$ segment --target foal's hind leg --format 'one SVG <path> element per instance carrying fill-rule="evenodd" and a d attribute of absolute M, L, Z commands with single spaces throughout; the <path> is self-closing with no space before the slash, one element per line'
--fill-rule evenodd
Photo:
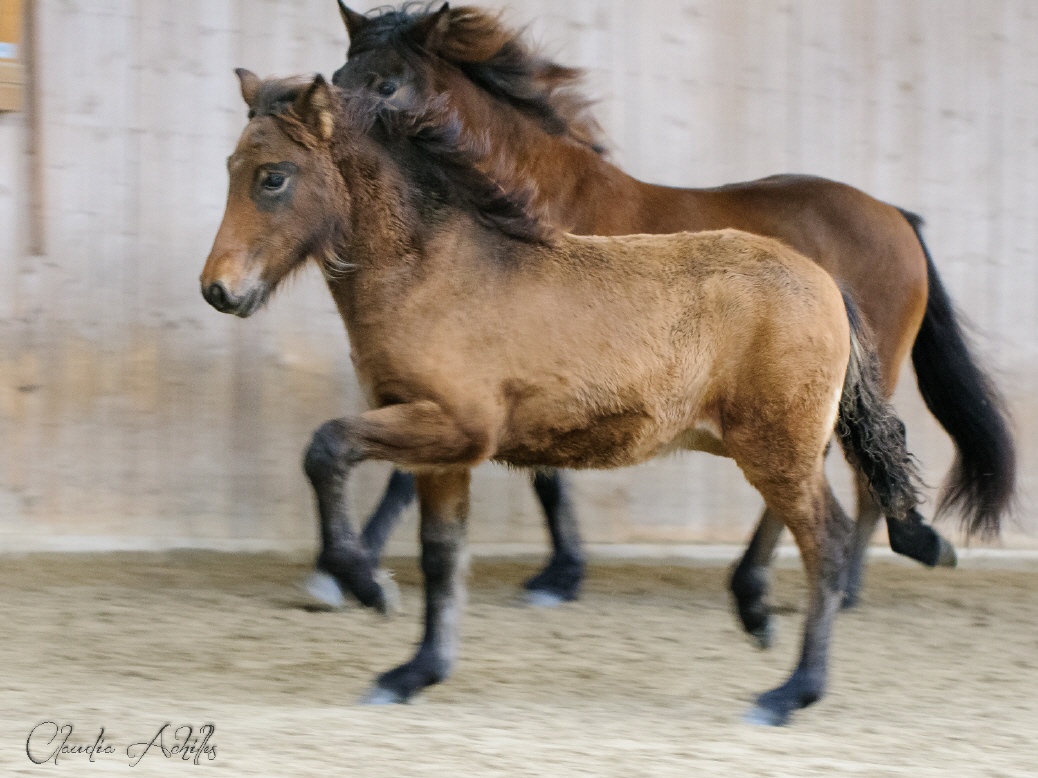
<path fill-rule="evenodd" d="M 585 564 L 577 520 L 570 493 L 571 488 L 559 470 L 545 470 L 535 472 L 533 482 L 534 488 L 543 509 L 552 544 L 552 556 L 546 568 L 525 582 L 529 603 L 537 605 L 552 606 L 577 599 L 579 589 L 584 577 Z"/>
<path fill-rule="evenodd" d="M 773 511 L 765 508 L 754 534 L 742 558 L 733 571 L 729 580 L 729 587 L 735 599 L 739 618 L 746 632 L 754 638 L 760 648 L 770 648 L 774 635 L 769 602 L 770 568 L 775 549 L 784 528 L 783 522 Z"/>
<path fill-rule="evenodd" d="M 446 679 L 455 665 L 458 649 L 458 627 L 464 604 L 466 561 L 464 548 L 469 496 L 469 470 L 451 470 L 419 475 L 417 480 L 421 509 L 421 564 L 424 575 L 426 610 L 424 636 L 414 657 L 404 664 L 380 676 L 375 686 L 362 700 L 370 704 L 384 704 L 405 702 L 426 687 Z"/>
<path fill-rule="evenodd" d="M 851 537 L 851 523 L 825 483 L 813 506 L 803 513 L 784 514 L 802 555 L 810 591 L 801 656 L 797 666 L 791 676 L 780 686 L 759 696 L 755 707 L 747 716 L 748 722 L 771 725 L 785 724 L 794 711 L 814 703 L 824 694 L 828 672 L 828 652 L 833 622 L 838 611 L 846 572 L 846 559 Z"/>

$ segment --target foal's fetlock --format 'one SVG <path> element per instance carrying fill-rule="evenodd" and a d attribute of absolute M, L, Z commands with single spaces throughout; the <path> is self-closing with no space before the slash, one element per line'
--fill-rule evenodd
<path fill-rule="evenodd" d="M 767 571 L 759 567 L 745 567 L 740 565 L 735 568 L 729 580 L 729 587 L 735 600 L 739 617 L 745 631 L 752 637 L 759 648 L 766 649 L 771 647 L 774 639 L 774 632 L 768 600 L 769 582 Z"/>

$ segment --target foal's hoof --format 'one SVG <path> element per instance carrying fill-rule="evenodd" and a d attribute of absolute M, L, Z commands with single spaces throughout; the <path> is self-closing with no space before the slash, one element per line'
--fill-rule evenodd
<path fill-rule="evenodd" d="M 789 720 L 789 713 L 784 713 L 764 707 L 760 705 L 756 705 L 743 715 L 743 722 L 750 725 L 775 727 L 785 725 Z"/>
<path fill-rule="evenodd" d="M 314 570 L 307 579 L 299 584 L 302 592 L 310 598 L 314 604 L 322 608 L 337 610 L 344 608 L 347 602 L 342 589 L 337 581 L 331 574 L 318 570 Z"/>
<path fill-rule="evenodd" d="M 366 692 L 361 698 L 359 702 L 363 705 L 381 706 L 384 705 L 401 704 L 409 702 L 409 698 L 397 691 L 376 685 Z"/>
<path fill-rule="evenodd" d="M 953 545 L 942 536 L 939 538 L 940 542 L 938 558 L 935 566 L 953 568 L 957 566 L 957 554 Z"/>
<path fill-rule="evenodd" d="M 312 572 L 308 578 L 300 584 L 301 589 L 318 607 L 335 610 L 344 609 L 348 603 L 345 589 L 336 577 L 319 569 Z M 373 579 L 378 589 L 377 595 L 370 606 L 383 615 L 390 615 L 400 609 L 400 591 L 390 572 L 384 569 L 380 569 L 374 572 Z"/>

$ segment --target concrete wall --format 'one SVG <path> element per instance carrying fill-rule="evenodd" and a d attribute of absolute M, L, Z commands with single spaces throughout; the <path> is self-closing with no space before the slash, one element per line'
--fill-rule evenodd
<path fill-rule="evenodd" d="M 260 316 L 244 322 L 216 314 L 200 298 L 196 281 L 223 209 L 226 158 L 245 120 L 231 68 L 244 65 L 262 74 L 333 70 L 344 56 L 345 38 L 332 0 L 39 0 L 45 245 L 41 254 L 29 254 L 25 119 L 0 113 L 0 546 L 11 548 L 161 545 L 182 542 L 234 547 L 307 546 L 314 540 L 311 502 L 298 462 L 311 430 L 324 419 L 359 408 L 344 331 L 315 270 L 302 277 Z M 506 12 L 564 62 L 585 66 L 618 162 L 639 177 L 664 183 L 705 186 L 792 170 L 838 178 L 928 217 L 927 237 L 949 288 L 978 329 L 978 344 L 1013 402 L 1023 450 L 1022 527 L 1007 534 L 1007 545 L 1034 547 L 1038 357 L 1038 5 L 1028 0 L 660 0 L 643 2 L 514 0 Z M 730 462 L 689 454 L 628 471 L 577 475 L 586 536 L 600 542 L 740 541 L 761 505 Z M 487 466 L 475 478 L 472 539 L 485 542 L 540 541 L 539 518 L 523 476 Z M 931 485 L 937 485 L 950 461 L 950 446 L 923 410 L 907 373 L 898 402 Z M 378 496 L 385 468 L 371 464 L 357 477 L 356 506 L 361 512 Z"/>

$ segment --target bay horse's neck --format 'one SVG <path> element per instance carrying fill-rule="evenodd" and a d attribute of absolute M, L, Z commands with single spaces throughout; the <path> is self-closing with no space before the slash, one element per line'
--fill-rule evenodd
<path fill-rule="evenodd" d="M 546 131 L 538 120 L 504 101 L 490 95 L 460 74 L 439 86 L 442 94 L 447 95 L 469 132 L 491 138 L 495 150 L 501 150 L 518 175 L 536 182 L 536 204 L 545 209 L 551 221 L 566 231 L 581 234 L 627 234 L 645 231 L 639 216 L 641 204 L 653 187 L 635 179 L 610 163 L 592 147 L 567 135 L 555 135 Z"/>

